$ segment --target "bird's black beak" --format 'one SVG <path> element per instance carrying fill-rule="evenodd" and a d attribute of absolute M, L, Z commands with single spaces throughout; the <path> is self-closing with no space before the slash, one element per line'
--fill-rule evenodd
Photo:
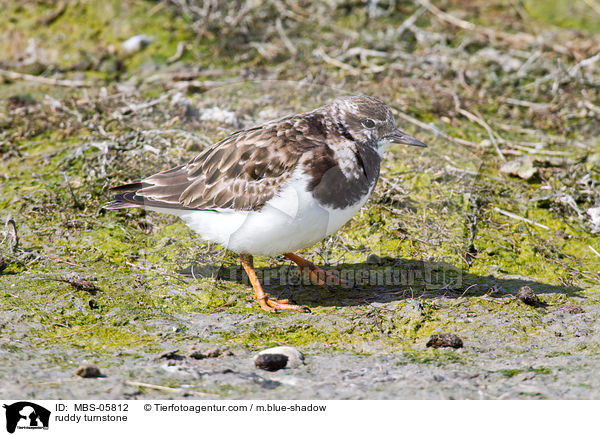
<path fill-rule="evenodd" d="M 427 145 L 413 137 L 410 136 L 396 128 L 393 132 L 385 137 L 388 140 L 393 143 L 410 145 L 412 146 L 427 147 Z"/>

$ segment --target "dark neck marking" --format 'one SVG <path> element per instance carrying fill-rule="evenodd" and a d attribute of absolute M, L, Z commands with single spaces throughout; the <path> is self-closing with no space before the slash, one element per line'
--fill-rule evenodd
<path fill-rule="evenodd" d="M 338 122 L 337 125 L 340 134 L 347 139 L 351 141 L 355 142 L 355 139 L 344 125 L 340 122 Z"/>
<path fill-rule="evenodd" d="M 367 180 L 369 179 L 366 168 L 360 153 L 359 150 L 356 150 L 355 152 L 355 156 L 359 167 L 361 168 L 364 175 Z"/>
<path fill-rule="evenodd" d="M 302 163 L 310 177 L 308 189 L 321 204 L 336 209 L 344 209 L 357 203 L 363 196 L 367 194 L 378 178 L 380 167 L 380 155 L 371 147 L 366 147 L 358 144 L 355 154 L 357 166 L 356 170 L 361 172 L 359 177 L 347 177 L 342 171 L 334 156 L 334 152 L 327 146 L 316 149 L 306 157 Z"/>

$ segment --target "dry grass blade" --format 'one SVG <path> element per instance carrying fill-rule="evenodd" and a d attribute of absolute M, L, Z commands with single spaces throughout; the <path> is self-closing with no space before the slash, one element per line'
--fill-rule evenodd
<path fill-rule="evenodd" d="M 415 0 L 421 5 L 426 8 L 435 16 L 440 20 L 448 23 L 465 30 L 472 31 L 484 36 L 490 40 L 502 40 L 519 46 L 526 45 L 532 45 L 538 42 L 538 39 L 533 35 L 527 33 L 521 32 L 517 34 L 512 34 L 482 27 L 467 21 L 461 19 L 453 15 L 443 11 L 432 4 L 427 0 Z M 571 55 L 571 51 L 565 46 L 558 44 L 552 44 L 551 48 L 558 53 L 565 55 Z"/>
<path fill-rule="evenodd" d="M 75 80 L 57 79 L 45 77 L 38 76 L 1 69 L 0 70 L 0 76 L 13 80 L 22 80 L 34 82 L 41 84 L 47 85 L 67 87 L 78 88 L 82 88 L 91 87 L 94 85 L 90 82 L 79 80 Z"/>
<path fill-rule="evenodd" d="M 551 230 L 548 226 L 538 223 L 529 219 L 510 212 L 504 210 L 494 206 L 494 210 L 499 213 L 506 216 L 517 220 L 522 221 L 527 223 L 541 228 L 545 230 Z"/>
<path fill-rule="evenodd" d="M 598 3 L 594 0 L 583 0 L 589 7 L 593 9 L 596 13 L 600 15 L 600 4 Z"/>
<path fill-rule="evenodd" d="M 496 135 L 488 124 L 481 115 L 477 116 L 464 109 L 460 107 L 457 98 L 457 105 L 456 109 L 458 113 L 462 114 L 470 120 L 478 124 L 483 127 L 487 132 L 489 136 L 490 140 L 494 147 L 498 155 L 502 161 L 506 161 L 506 159 L 498 145 L 498 141 Z"/>

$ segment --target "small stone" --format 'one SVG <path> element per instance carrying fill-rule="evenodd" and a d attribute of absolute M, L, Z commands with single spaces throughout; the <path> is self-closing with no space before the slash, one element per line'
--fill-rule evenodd
<path fill-rule="evenodd" d="M 527 180 L 531 179 L 535 175 L 537 174 L 538 170 L 534 165 L 534 159 L 530 156 L 527 155 L 504 163 L 500 169 L 500 172 L 518 177 Z"/>
<path fill-rule="evenodd" d="M 586 210 L 586 214 L 589 215 L 592 228 L 592 233 L 600 233 L 600 207 L 593 207 Z"/>
<path fill-rule="evenodd" d="M 200 345 L 190 347 L 187 357 L 200 360 L 202 359 L 219 357 L 223 353 L 218 347 L 207 344 L 202 344 Z"/>
<path fill-rule="evenodd" d="M 367 256 L 366 261 L 367 264 L 376 264 L 378 265 L 382 263 L 382 259 L 377 255 L 373 253 Z"/>
<path fill-rule="evenodd" d="M 256 356 L 255 361 L 255 367 L 268 371 L 276 371 L 285 368 L 288 362 L 288 356 L 281 354 L 265 354 Z"/>
<path fill-rule="evenodd" d="M 304 361 L 304 355 L 294 347 L 284 346 L 279 346 L 263 350 L 256 355 L 254 359 L 256 366 L 262 369 L 273 371 L 284 368 L 295 368 L 303 365 Z M 261 357 L 263 356 L 277 356 L 275 357 Z M 267 369 L 269 368 L 276 368 L 274 369 Z"/>
<path fill-rule="evenodd" d="M 518 292 L 517 297 L 526 304 L 532 306 L 540 305 L 541 302 L 533 290 L 528 286 L 522 286 Z"/>
<path fill-rule="evenodd" d="M 179 349 L 173 349 L 164 352 L 159 355 L 158 358 L 159 359 L 176 360 L 180 360 L 182 357 L 176 353 L 180 352 L 179 351 Z"/>
<path fill-rule="evenodd" d="M 461 338 L 455 334 L 446 333 L 442 334 L 436 334 L 432 335 L 426 345 L 428 347 L 438 348 L 447 347 L 458 349 L 463 347 L 463 342 Z"/>
<path fill-rule="evenodd" d="M 82 363 L 76 371 L 75 374 L 83 378 L 95 378 L 104 377 L 100 370 L 95 364 L 87 363 Z"/>
<path fill-rule="evenodd" d="M 132 53 L 137 52 L 142 50 L 154 41 L 153 38 L 143 34 L 139 34 L 141 35 L 136 35 L 123 42 L 121 45 L 122 49 L 127 53 Z"/>

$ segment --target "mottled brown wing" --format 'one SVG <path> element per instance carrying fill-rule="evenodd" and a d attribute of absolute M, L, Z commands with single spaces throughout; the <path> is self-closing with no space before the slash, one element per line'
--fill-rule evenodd
<path fill-rule="evenodd" d="M 324 138 L 321 134 L 311 135 L 312 130 L 306 119 L 296 116 L 263 126 L 237 132 L 204 151 L 188 163 L 153 175 L 143 180 L 138 184 L 131 184 L 132 190 L 115 196 L 113 202 L 106 207 L 115 208 L 142 205 L 158 207 L 201 210 L 221 208 L 239 210 L 258 210 L 277 193 L 280 188 L 291 176 L 303 153 L 324 144 Z"/>

